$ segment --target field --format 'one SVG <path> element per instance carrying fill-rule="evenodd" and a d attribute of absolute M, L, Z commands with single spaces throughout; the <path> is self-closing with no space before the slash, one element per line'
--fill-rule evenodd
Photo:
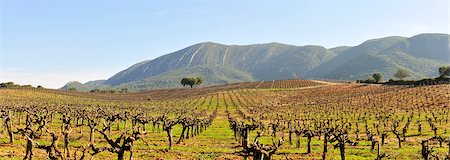
<path fill-rule="evenodd" d="M 449 139 L 450 97 L 450 85 L 407 86 L 371 85 L 294 79 L 280 81 L 239 83 L 219 86 L 189 89 L 168 89 L 126 94 L 86 93 L 68 91 L 37 89 L 0 89 L 0 113 L 2 117 L 0 139 L 0 159 L 80 159 L 263 159 L 424 159 L 445 159 L 450 157 Z"/>

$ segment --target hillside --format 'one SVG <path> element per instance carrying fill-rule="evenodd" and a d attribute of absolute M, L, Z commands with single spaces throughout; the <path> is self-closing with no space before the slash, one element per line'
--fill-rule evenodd
<path fill-rule="evenodd" d="M 386 80 L 392 77 L 393 72 L 398 68 L 405 68 L 412 72 L 411 80 L 438 75 L 436 69 L 440 66 L 449 64 L 448 34 L 421 34 L 409 38 L 396 36 L 368 40 L 357 46 L 352 47 L 344 46 L 327 49 L 321 46 L 310 45 L 304 46 L 297 46 L 278 43 L 274 43 L 247 45 L 225 45 L 211 42 L 199 43 L 169 54 L 164 55 L 153 60 L 142 61 L 116 74 L 107 80 L 93 81 L 83 84 L 67 84 L 64 88 L 74 87 L 83 90 L 97 88 L 128 88 L 136 91 L 157 88 L 169 88 L 178 86 L 180 78 L 190 76 L 202 76 L 205 80 L 205 85 L 210 85 L 249 81 L 256 81 L 298 78 L 311 78 L 345 80 L 354 80 L 368 77 L 374 72 L 379 72 L 383 74 Z"/>
<path fill-rule="evenodd" d="M 144 61 L 116 74 L 103 83 L 111 85 L 116 85 L 126 83 L 160 75 L 170 71 L 201 66 L 212 68 L 222 66 L 236 70 L 240 70 L 246 72 L 250 72 L 253 77 L 258 80 L 268 80 L 290 78 L 294 75 L 302 76 L 311 69 L 332 58 L 336 54 L 323 47 L 317 46 L 295 46 L 276 43 L 262 44 L 241 46 L 233 45 L 230 46 L 209 42 L 194 45 L 170 54 L 165 55 L 150 61 Z"/>

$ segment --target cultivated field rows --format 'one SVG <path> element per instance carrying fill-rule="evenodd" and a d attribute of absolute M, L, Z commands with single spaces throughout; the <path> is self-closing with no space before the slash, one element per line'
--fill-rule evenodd
<path fill-rule="evenodd" d="M 45 90 L 36 90 L 4 89 L 0 90 L 0 109 L 2 117 L 0 139 L 0 159 L 21 159 L 33 157 L 35 159 L 105 159 L 199 159 L 241 159 L 245 157 L 263 159 L 342 159 L 420 159 L 425 156 L 442 159 L 449 156 L 449 119 L 450 85 L 421 86 L 417 87 L 350 84 L 331 85 L 307 80 L 289 80 L 282 81 L 246 83 L 189 90 L 182 89 L 160 90 L 160 94 L 153 92 L 125 94 L 109 94 L 103 95 Z M 133 97 L 140 96 L 127 101 L 125 97 Z"/>

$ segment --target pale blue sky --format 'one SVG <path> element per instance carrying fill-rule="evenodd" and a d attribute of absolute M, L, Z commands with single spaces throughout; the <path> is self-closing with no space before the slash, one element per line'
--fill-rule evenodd
<path fill-rule="evenodd" d="M 83 82 L 90 80 L 105 79 L 137 62 L 152 59 L 165 54 L 170 53 L 199 42 L 210 41 L 226 44 L 247 44 L 277 42 L 298 45 L 321 45 L 328 48 L 343 45 L 357 45 L 368 39 L 397 35 L 407 37 L 422 33 L 449 33 L 449 0 L 325 0 L 272 1 L 230 0 L 219 1 L 211 0 L 159 0 L 155 1 L 125 0 L 106 0 L 102 1 L 88 0 L 75 0 L 71 1 L 57 0 L 0 0 L 0 82 L 12 81 L 24 84 L 41 85 L 52 88 L 59 88 L 69 81 L 77 80 Z"/>

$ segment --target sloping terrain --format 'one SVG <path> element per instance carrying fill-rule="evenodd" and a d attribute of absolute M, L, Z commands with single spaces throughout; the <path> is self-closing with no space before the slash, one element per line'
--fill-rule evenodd
<path fill-rule="evenodd" d="M 196 44 L 180 50 L 157 58 L 153 60 L 149 60 L 138 63 L 118 73 L 106 80 L 100 80 L 88 82 L 84 85 L 78 82 L 68 83 L 63 89 L 75 88 L 84 91 L 96 88 L 100 89 L 111 88 L 127 88 L 133 91 L 139 91 L 157 88 L 169 88 L 180 87 L 179 82 L 182 77 L 197 76 L 204 77 L 205 86 L 250 81 L 265 81 L 296 78 L 312 78 L 342 80 L 348 80 L 365 79 L 375 72 L 380 72 L 386 80 L 393 78 L 393 73 L 399 68 L 405 68 L 412 73 L 411 79 L 416 79 L 437 76 L 437 67 L 450 64 L 449 38 L 449 34 L 421 34 L 409 38 L 396 36 L 369 40 L 357 46 L 352 47 L 344 46 L 327 49 L 321 46 L 298 46 L 276 43 L 245 45 L 226 45 L 209 42 Z"/>

